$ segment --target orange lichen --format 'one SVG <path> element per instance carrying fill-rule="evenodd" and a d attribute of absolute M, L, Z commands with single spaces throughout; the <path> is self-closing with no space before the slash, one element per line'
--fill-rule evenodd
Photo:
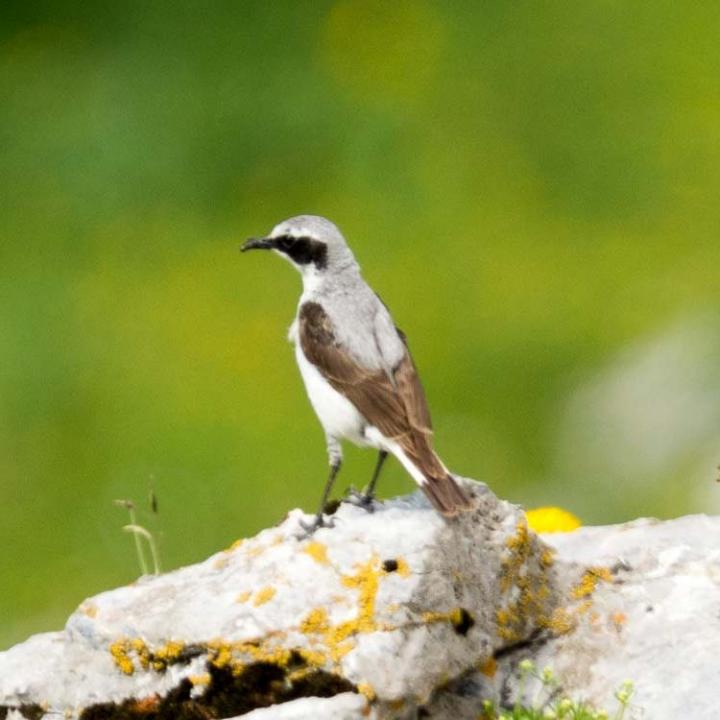
<path fill-rule="evenodd" d="M 143 698 L 137 699 L 132 702 L 132 712 L 142 715 L 150 714 L 156 710 L 160 702 L 160 698 L 156 693 Z"/>
<path fill-rule="evenodd" d="M 246 590 L 239 593 L 236 598 L 236 603 L 244 603 L 248 601 L 252 595 L 252 591 Z"/>
<path fill-rule="evenodd" d="M 497 662 L 492 656 L 480 664 L 479 669 L 480 673 L 484 675 L 489 678 L 494 678 L 497 672 L 498 667 Z"/>

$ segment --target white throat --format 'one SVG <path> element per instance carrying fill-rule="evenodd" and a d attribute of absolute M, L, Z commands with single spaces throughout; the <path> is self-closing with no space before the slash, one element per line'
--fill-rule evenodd
<path fill-rule="evenodd" d="M 303 285 L 303 290 L 302 297 L 306 298 L 315 294 L 319 290 L 325 279 L 324 274 L 320 272 L 313 266 L 307 266 L 300 269 Z"/>

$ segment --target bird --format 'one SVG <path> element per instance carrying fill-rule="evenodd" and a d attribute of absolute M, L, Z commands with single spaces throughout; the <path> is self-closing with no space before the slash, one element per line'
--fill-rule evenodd
<path fill-rule="evenodd" d="M 342 440 L 379 451 L 369 486 L 361 493 L 354 492 L 350 500 L 372 512 L 378 478 L 388 454 L 392 454 L 421 488 L 434 508 L 445 517 L 452 517 L 472 508 L 472 501 L 467 492 L 446 467 L 433 448 L 431 419 L 424 391 L 404 333 L 396 326 L 386 305 L 363 279 L 360 267 L 340 230 L 329 219 L 314 215 L 299 215 L 280 222 L 267 236 L 247 239 L 240 251 L 269 250 L 289 261 L 301 273 L 303 288 L 296 314 L 288 334 L 310 402 L 324 430 L 330 469 L 319 507 L 311 525 L 303 525 L 308 533 L 332 523 L 324 519 L 324 511 L 343 461 Z"/>

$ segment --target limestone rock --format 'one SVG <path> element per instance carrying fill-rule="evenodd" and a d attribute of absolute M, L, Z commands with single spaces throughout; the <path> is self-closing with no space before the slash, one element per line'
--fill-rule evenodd
<path fill-rule="evenodd" d="M 539 664 L 552 665 L 563 679 L 567 694 L 588 698 L 599 706 L 610 704 L 614 690 L 626 679 L 632 680 L 637 690 L 632 702 L 643 710 L 643 717 L 655 720 L 716 719 L 720 669 L 718 658 L 720 637 L 720 517 L 690 516 L 668 521 L 644 519 L 618 526 L 585 528 L 566 535 L 545 536 L 557 549 L 567 588 L 577 596 L 587 589 L 587 568 L 596 569 L 596 588 L 586 596 L 590 606 L 575 619 L 573 629 L 541 647 L 535 658 Z M 610 571 L 610 582 L 603 580 L 605 570 Z M 585 568 L 578 584 L 577 568 Z"/>
<path fill-rule="evenodd" d="M 659 720 L 714 720 L 717 716 L 717 691 L 720 686 L 720 664 L 717 658 L 720 636 L 720 518 L 696 515 L 668 521 L 643 519 L 622 525 L 582 528 L 573 532 L 543 535 L 543 540 L 556 550 L 555 565 L 560 601 L 551 618 L 548 631 L 500 656 L 491 673 L 472 672 L 435 695 L 428 709 L 432 718 L 476 719 L 483 698 L 510 705 L 518 699 L 528 704 L 549 695 L 537 679 L 525 680 L 521 697 L 518 667 L 521 660 L 530 659 L 539 670 L 549 666 L 560 681 L 559 695 L 591 702 L 597 709 L 616 710 L 615 692 L 625 680 L 632 680 L 635 690 L 628 716 Z"/>
<path fill-rule="evenodd" d="M 192 717 L 300 718 L 312 707 L 312 718 L 409 717 L 449 682 L 490 661 L 495 652 L 527 638 L 551 620 L 555 599 L 551 554 L 527 528 L 521 510 L 497 499 L 483 484 L 464 481 L 477 499 L 477 510 L 450 522 L 437 515 L 419 494 L 382 503 L 373 514 L 344 503 L 334 516 L 334 527 L 319 530 L 312 539 L 300 539 L 302 513 L 294 510 L 282 523 L 209 558 L 204 562 L 101 594 L 82 603 L 62 632 L 38 635 L 0 655 L 0 707 L 41 706 L 52 716 L 98 720 L 119 715 L 127 716 Z"/>
<path fill-rule="evenodd" d="M 342 693 L 331 698 L 324 699 L 313 697 L 303 698 L 285 703 L 251 711 L 233 720 L 303 720 L 327 718 L 334 720 L 356 720 L 360 718 L 371 720 L 376 716 L 363 696 L 356 693 Z"/>

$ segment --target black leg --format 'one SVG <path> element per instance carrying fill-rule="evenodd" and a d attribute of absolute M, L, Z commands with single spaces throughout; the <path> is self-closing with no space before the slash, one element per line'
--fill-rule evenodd
<path fill-rule="evenodd" d="M 364 494 L 364 496 L 370 500 L 373 500 L 375 495 L 375 489 L 381 470 L 388 455 L 387 451 L 380 450 L 374 472 L 370 482 Z"/>
<path fill-rule="evenodd" d="M 321 527 L 332 527 L 332 522 L 326 522 L 323 517 L 324 509 L 330 495 L 333 485 L 342 463 L 339 458 L 332 463 L 329 476 L 326 482 L 319 507 L 313 522 L 308 524 L 301 521 L 301 525 L 309 536 L 316 530 Z"/>
<path fill-rule="evenodd" d="M 347 501 L 365 509 L 369 512 L 374 512 L 373 503 L 375 499 L 375 490 L 381 470 L 388 455 L 387 451 L 380 450 L 375 468 L 370 482 L 364 492 L 360 493 L 354 490 L 350 490 L 348 494 Z"/>

